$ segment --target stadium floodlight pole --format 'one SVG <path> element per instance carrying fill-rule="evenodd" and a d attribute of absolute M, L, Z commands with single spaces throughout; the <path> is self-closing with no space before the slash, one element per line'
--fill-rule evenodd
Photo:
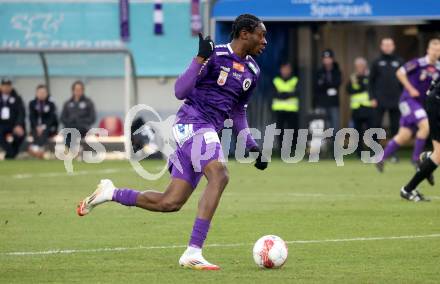
<path fill-rule="evenodd" d="M 47 54 L 56 54 L 79 53 L 99 54 L 106 53 L 120 53 L 125 55 L 124 63 L 125 91 L 125 113 L 127 113 L 133 103 L 138 104 L 138 94 L 137 77 L 134 59 L 130 50 L 126 48 L 120 48 L 0 48 L 0 54 L 4 53 L 19 54 L 38 54 L 40 57 L 44 72 L 45 82 L 48 87 L 48 91 L 50 92 L 49 70 L 45 56 Z M 134 101 L 129 98 L 133 92 Z"/>

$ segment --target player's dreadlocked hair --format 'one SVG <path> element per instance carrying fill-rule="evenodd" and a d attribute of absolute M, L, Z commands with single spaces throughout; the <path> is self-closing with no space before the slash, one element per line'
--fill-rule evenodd
<path fill-rule="evenodd" d="M 238 38 L 241 31 L 245 30 L 252 33 L 255 29 L 262 21 L 257 17 L 251 14 L 242 14 L 237 17 L 234 21 L 232 25 L 232 29 L 231 36 L 230 34 L 231 39 Z"/>

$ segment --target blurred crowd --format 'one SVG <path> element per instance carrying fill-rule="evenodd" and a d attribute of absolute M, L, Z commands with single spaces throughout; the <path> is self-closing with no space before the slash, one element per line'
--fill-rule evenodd
<path fill-rule="evenodd" d="M 401 57 L 395 53 L 395 44 L 393 38 L 383 38 L 380 43 L 381 54 L 369 64 L 364 57 L 356 57 L 353 63 L 353 73 L 349 75 L 346 83 L 342 81 L 343 76 L 339 65 L 336 61 L 334 51 L 330 49 L 323 50 L 321 54 L 321 64 L 313 80 L 314 88 L 313 105 L 314 113 L 321 114 L 325 119 L 326 128 L 334 128 L 334 134 L 340 129 L 341 108 L 340 104 L 342 95 L 348 95 L 349 106 L 351 115 L 350 126 L 356 129 L 361 137 L 367 129 L 375 127 L 384 128 L 384 115 L 388 115 L 389 136 L 393 137 L 398 133 L 400 116 L 399 103 L 403 90 L 403 86 L 408 80 L 408 73 L 415 69 L 413 65 L 423 61 L 426 66 L 421 67 L 422 71 L 419 77 L 408 85 L 410 94 L 416 92 L 414 85 L 431 81 L 439 73 L 440 39 L 432 39 L 429 43 L 425 55 L 405 63 Z M 300 96 L 298 87 L 302 80 L 293 73 L 293 67 L 290 62 L 281 63 L 279 75 L 273 79 L 272 109 L 278 128 L 298 129 L 298 113 L 300 109 Z M 363 147 L 358 147 L 358 156 L 361 152 Z"/>
<path fill-rule="evenodd" d="M 37 86 L 35 92 L 35 98 L 29 102 L 26 109 L 25 103 L 21 97 L 14 88 L 11 80 L 7 78 L 3 78 L 1 82 L 0 91 L 1 98 L 0 103 L 0 109 L 1 113 L 0 122 L 0 145 L 4 152 L 4 159 L 15 159 L 24 143 L 29 154 L 35 157 L 42 158 L 46 151 L 51 138 L 55 136 L 58 132 L 59 122 L 63 124 L 65 128 L 75 128 L 84 136 L 96 120 L 96 114 L 94 105 L 91 99 L 84 94 L 85 90 L 84 83 L 80 81 L 76 81 L 71 85 L 72 94 L 71 98 L 64 103 L 62 109 L 61 114 L 58 118 L 57 107 L 51 98 L 48 92 L 47 86 L 42 84 Z M 66 145 L 70 145 L 69 139 L 66 139 Z M 28 113 L 28 123 L 26 123 L 26 113 Z"/>
<path fill-rule="evenodd" d="M 389 136 L 394 136 L 398 133 L 401 110 L 399 110 L 399 100 L 404 89 L 402 83 L 408 79 L 406 73 L 414 62 L 423 59 L 436 70 L 440 68 L 438 61 L 440 54 L 440 41 L 436 39 L 431 40 L 424 56 L 406 63 L 395 52 L 395 44 L 392 38 L 383 38 L 380 43 L 381 54 L 369 64 L 364 57 L 357 57 L 353 63 L 353 73 L 348 76 L 347 82 L 343 82 L 342 72 L 335 58 L 334 50 L 324 49 L 321 54 L 321 63 L 314 77 L 313 106 L 314 113 L 322 115 L 325 119 L 325 128 L 334 128 L 334 133 L 340 129 L 341 105 L 341 95 L 347 95 L 351 116 L 350 126 L 355 127 L 361 138 L 366 130 L 373 127 L 383 128 L 384 116 L 388 115 Z M 96 120 L 95 104 L 85 93 L 85 87 L 83 81 L 75 81 L 71 86 L 72 95 L 63 105 L 59 117 L 57 107 L 51 99 L 47 86 L 41 84 L 35 88 L 35 98 L 28 103 L 26 108 L 24 101 L 14 88 L 13 83 L 10 78 L 3 78 L 0 87 L 0 151 L 4 152 L 4 159 L 14 159 L 22 148 L 26 149 L 31 156 L 42 158 L 47 151 L 48 145 L 53 142 L 53 137 L 57 134 L 60 122 L 64 128 L 76 128 L 83 138 Z M 301 94 L 299 93 L 301 81 L 293 72 L 294 68 L 289 62 L 281 63 L 279 75 L 273 78 L 272 109 L 278 129 L 298 129 Z M 122 124 L 120 118 L 110 117 L 100 122 L 99 127 L 108 129 L 110 136 L 123 135 Z M 419 81 L 433 80 L 428 67 L 420 76 Z M 64 144 L 69 147 L 71 138 L 67 136 Z M 418 90 L 407 90 L 411 95 Z M 362 151 L 362 147 L 358 147 L 358 155 Z M 138 144 L 141 149 L 145 143 Z M 277 150 L 281 149 L 281 140 Z"/>

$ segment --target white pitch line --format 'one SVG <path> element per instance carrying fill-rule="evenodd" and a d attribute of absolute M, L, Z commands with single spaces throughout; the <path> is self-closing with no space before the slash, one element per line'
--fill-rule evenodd
<path fill-rule="evenodd" d="M 341 193 L 337 194 L 331 193 L 318 193 L 296 192 L 270 192 L 250 193 L 246 193 L 226 192 L 221 196 L 229 196 L 233 197 L 238 196 L 258 196 L 262 195 L 275 196 L 284 196 L 282 197 L 290 196 L 295 197 L 326 198 L 330 197 L 341 198 L 382 198 L 384 197 L 396 199 L 400 199 L 398 195 L 389 193 L 385 194 L 366 194 L 358 193 L 360 194 L 346 193 L 348 194 Z M 440 199 L 440 196 L 436 195 L 427 195 L 428 198 L 437 200 Z"/>
<path fill-rule="evenodd" d="M 19 174 L 13 175 L 12 178 L 17 179 L 39 178 L 55 177 L 64 176 L 76 176 L 94 174 L 105 174 L 121 172 L 132 171 L 132 170 L 116 168 L 107 168 L 109 169 L 96 170 L 92 170 L 74 171 L 74 172 L 70 174 L 66 172 L 54 172 L 38 173 L 30 174 L 32 173 Z"/>
<path fill-rule="evenodd" d="M 64 254 L 86 253 L 107 252 L 115 252 L 135 250 L 144 250 L 167 249 L 186 248 L 186 245 L 171 245 L 169 246 L 148 246 L 126 247 L 107 248 L 85 249 L 62 249 L 42 251 L 16 252 L 1 252 L 0 255 L 11 256 L 22 256 Z M 371 241 L 392 240 L 407 240 L 427 238 L 440 238 L 440 234 L 431 234 L 429 235 L 417 235 L 401 236 L 379 237 L 361 237 L 355 238 L 335 239 L 313 240 L 300 240 L 286 241 L 287 244 L 304 244 L 329 243 Z M 252 246 L 254 244 L 248 243 L 237 243 L 235 244 L 209 244 L 204 247 L 218 247 L 222 248 L 229 247 Z"/>
<path fill-rule="evenodd" d="M 134 169 L 128 168 L 110 168 L 98 170 L 90 170 L 74 171 L 74 172 L 70 174 L 66 172 L 56 172 L 34 173 L 28 173 L 18 174 L 12 175 L 12 178 L 17 179 L 41 178 L 55 177 L 76 176 L 95 174 L 105 174 L 125 172 L 134 172 Z M 157 170 L 161 170 L 163 168 L 161 167 L 156 167 L 153 169 Z M 0 175 L 0 177 L 7 177 L 5 176 L 4 176 Z"/>

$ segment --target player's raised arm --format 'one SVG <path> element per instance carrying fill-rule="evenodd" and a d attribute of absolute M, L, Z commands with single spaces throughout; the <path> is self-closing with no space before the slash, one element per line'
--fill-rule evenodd
<path fill-rule="evenodd" d="M 175 86 L 175 96 L 180 100 L 184 100 L 194 87 L 198 76 L 203 66 L 214 51 L 214 43 L 208 35 L 205 40 L 200 32 L 199 34 L 199 49 L 196 57 L 194 58 L 189 66 L 184 73 L 180 75 L 176 81 Z"/>

